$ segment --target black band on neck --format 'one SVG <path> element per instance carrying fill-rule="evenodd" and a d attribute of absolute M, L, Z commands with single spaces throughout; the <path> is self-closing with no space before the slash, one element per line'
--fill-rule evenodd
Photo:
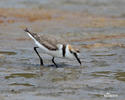
<path fill-rule="evenodd" d="M 63 44 L 62 53 L 63 57 L 65 57 L 66 50 L 66 46 L 64 45 Z"/>

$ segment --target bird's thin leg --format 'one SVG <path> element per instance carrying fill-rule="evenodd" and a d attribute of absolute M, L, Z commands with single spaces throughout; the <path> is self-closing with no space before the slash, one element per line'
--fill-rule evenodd
<path fill-rule="evenodd" d="M 58 67 L 54 60 L 54 56 L 52 59 L 52 62 L 56 65 L 54 66 Z"/>
<path fill-rule="evenodd" d="M 40 48 L 38 47 L 34 47 L 34 50 L 39 57 L 40 61 L 40 64 L 43 65 L 43 61 L 37 50 L 37 48 Z"/>

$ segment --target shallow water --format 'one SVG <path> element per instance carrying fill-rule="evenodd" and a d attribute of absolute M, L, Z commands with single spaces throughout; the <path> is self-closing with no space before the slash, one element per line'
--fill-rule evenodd
<path fill-rule="evenodd" d="M 124 10 L 120 10 L 125 7 L 124 4 L 124 0 L 100 0 L 77 0 L 79 1 L 71 0 L 34 0 L 36 1 L 30 0 L 31 1 L 23 0 L 0 0 L 0 8 L 34 8 L 45 9 L 49 9 L 46 13 L 54 13 L 50 19 L 45 18 L 41 20 L 32 21 L 28 21 L 24 18 L 21 19 L 18 14 L 20 20 L 16 20 L 19 18 L 11 15 L 11 11 L 9 12 L 11 16 L 6 17 L 15 19 L 16 21 L 11 23 L 7 23 L 6 21 L 0 25 L 0 100 L 64 100 L 107 100 L 105 99 L 114 100 L 124 100 L 125 94 L 125 34 L 125 29 Z M 61 36 L 70 40 L 71 40 L 71 44 L 79 45 L 81 48 L 81 56 L 80 56 L 82 63 L 81 67 L 76 60 L 69 60 L 57 58 L 55 60 L 59 67 L 60 68 L 56 68 L 51 61 L 52 57 L 48 55 L 44 54 L 39 50 L 40 53 L 43 58 L 45 66 L 40 66 L 38 57 L 33 50 L 34 45 L 32 40 L 24 33 L 21 27 L 26 25 L 34 31 L 39 32 L 50 34 L 54 34 L 56 36 Z M 53 12 L 49 10 L 58 8 L 58 12 Z M 86 13 L 90 15 L 83 16 L 82 13 Z M 96 15 L 98 15 L 96 20 Z M 108 16 L 106 18 L 103 16 Z M 68 13 L 64 12 L 67 11 Z M 7 6 L 4 5 L 7 4 Z"/>
<path fill-rule="evenodd" d="M 13 50 L 14 53 L 10 54 L 11 51 L 1 51 L 2 57 L 2 59 L 0 63 L 0 83 L 2 87 L 0 87 L 0 91 L 3 98 L 12 98 L 12 100 L 16 100 L 17 97 L 14 95 L 17 95 L 19 100 L 28 98 L 30 99 L 30 97 L 26 96 L 30 96 L 39 100 L 39 98 L 47 98 L 44 100 L 49 100 L 50 98 L 59 99 L 70 99 L 74 100 L 79 99 L 77 100 L 90 99 L 108 99 L 106 98 L 113 99 L 117 99 L 122 100 L 123 97 L 124 99 L 125 91 L 125 73 L 124 69 L 125 61 L 124 48 L 115 47 L 115 49 L 113 48 L 106 48 L 87 50 L 81 53 L 82 58 L 83 56 L 82 62 L 83 66 L 79 66 L 76 61 L 68 61 L 61 59 L 56 59 L 56 61 L 60 66 L 59 68 L 55 68 L 55 66 L 52 66 L 51 59 L 50 57 L 46 57 L 44 54 L 40 54 L 43 56 L 45 62 L 45 66 L 39 66 L 39 60 L 37 56 L 36 57 L 35 52 L 27 50 L 24 49 L 23 51 L 17 50 Z M 116 97 L 105 97 L 105 96 L 108 92 L 112 95 L 116 95 Z M 31 56 L 25 56 L 28 51 L 30 55 Z"/>

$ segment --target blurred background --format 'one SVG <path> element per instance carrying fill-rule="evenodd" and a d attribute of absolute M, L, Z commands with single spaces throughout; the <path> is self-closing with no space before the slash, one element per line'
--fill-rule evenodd
<path fill-rule="evenodd" d="M 3 100 L 62 100 L 95 100 L 100 99 L 104 100 L 108 98 L 112 100 L 116 99 L 119 100 L 124 100 L 125 92 L 125 27 L 125 0 L 0 0 L 0 99 Z M 79 46 L 81 49 L 81 58 L 83 65 L 79 66 L 76 61 L 70 61 L 63 59 L 56 59 L 56 60 L 60 67 L 56 68 L 52 65 L 51 61 L 51 57 L 45 54 L 40 53 L 44 60 L 45 66 L 40 66 L 38 58 L 33 50 L 34 43 L 27 35 L 23 30 L 27 27 L 32 31 L 42 34 L 52 34 L 57 37 L 61 37 L 70 41 L 70 43 Z"/>

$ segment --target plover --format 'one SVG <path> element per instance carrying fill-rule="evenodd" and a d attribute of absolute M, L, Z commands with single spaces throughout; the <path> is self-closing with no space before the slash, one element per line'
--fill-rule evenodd
<path fill-rule="evenodd" d="M 43 65 L 43 60 L 39 53 L 38 54 L 37 48 L 43 49 L 42 50 L 43 52 L 47 54 L 52 56 L 52 62 L 56 65 L 54 66 L 58 67 L 54 60 L 55 57 L 66 58 L 73 59 L 71 58 L 76 58 L 76 59 L 81 66 L 81 62 L 78 56 L 79 56 L 80 51 L 69 44 L 64 42 L 64 41 L 61 40 L 54 37 L 55 36 L 45 35 L 46 34 L 39 35 L 36 33 L 34 33 L 30 31 L 26 28 L 24 31 L 28 33 L 28 34 L 34 41 L 37 46 L 35 47 L 34 48 L 34 49 L 40 60 L 40 64 Z"/>

